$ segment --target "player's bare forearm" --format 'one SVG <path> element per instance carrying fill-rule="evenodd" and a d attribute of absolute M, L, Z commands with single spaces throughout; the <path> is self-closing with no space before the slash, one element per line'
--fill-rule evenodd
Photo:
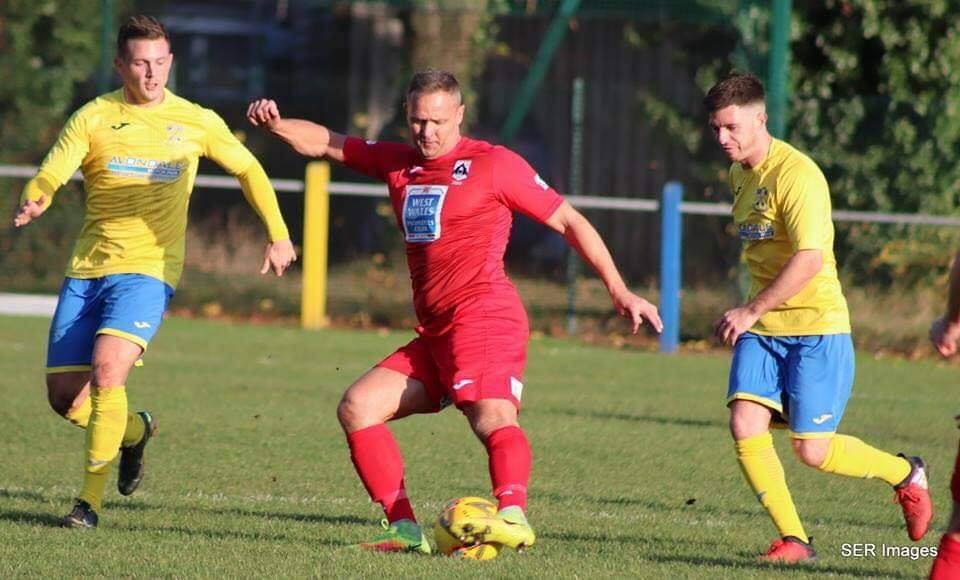
<path fill-rule="evenodd" d="M 298 119 L 281 119 L 269 127 L 270 131 L 288 144 L 299 154 L 310 157 L 325 157 L 338 162 L 343 162 L 343 149 L 345 137 L 330 130 L 326 127 L 306 120 Z"/>
<path fill-rule="evenodd" d="M 250 103 L 247 112 L 247 118 L 252 125 L 265 128 L 286 142 L 296 151 L 302 155 L 310 157 L 325 157 L 338 162 L 343 162 L 344 136 L 331 131 L 326 127 L 310 121 L 299 119 L 288 119 L 282 117 L 277 103 L 271 99 L 259 99 Z"/>
<path fill-rule="evenodd" d="M 548 226 L 560 233 L 592 269 L 598 273 L 611 295 L 625 290 L 626 286 L 615 265 L 607 247 L 597 231 L 584 216 L 565 201 L 546 222 Z"/>
<path fill-rule="evenodd" d="M 800 250 L 791 257 L 768 287 L 763 290 L 745 306 L 758 318 L 775 308 L 783 304 L 802 290 L 816 275 L 823 267 L 823 254 L 821 250 Z"/>

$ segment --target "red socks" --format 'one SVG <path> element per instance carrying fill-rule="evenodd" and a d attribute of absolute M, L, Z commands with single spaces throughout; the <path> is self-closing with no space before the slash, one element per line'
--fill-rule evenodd
<path fill-rule="evenodd" d="M 404 469 L 402 455 L 394 437 L 385 424 L 379 424 L 346 434 L 353 463 L 362 482 L 372 500 L 382 505 L 387 519 L 390 523 L 403 519 L 416 520 L 404 486 Z"/>
<path fill-rule="evenodd" d="M 515 425 L 498 429 L 489 435 L 486 442 L 489 458 L 489 467 L 494 495 L 499 501 L 498 510 L 515 505 L 525 510 L 527 498 L 527 486 L 530 476 L 532 459 L 529 443 L 522 429 Z"/>
<path fill-rule="evenodd" d="M 948 535 L 944 535 L 939 546 L 938 555 L 934 562 L 930 575 L 930 580 L 952 580 L 960 577 L 960 541 L 953 539 Z"/>
<path fill-rule="evenodd" d="M 372 500 L 381 504 L 389 522 L 405 519 L 416 520 L 404 486 L 404 467 L 401 453 L 394 437 L 385 424 L 379 424 L 347 434 L 347 439 L 353 463 L 362 482 Z M 514 505 L 526 509 L 527 485 L 530 476 L 532 459 L 529 443 L 523 431 L 519 427 L 511 426 L 499 429 L 490 434 L 486 442 L 489 458 L 489 467 L 494 494 L 499 500 L 499 510 Z"/>

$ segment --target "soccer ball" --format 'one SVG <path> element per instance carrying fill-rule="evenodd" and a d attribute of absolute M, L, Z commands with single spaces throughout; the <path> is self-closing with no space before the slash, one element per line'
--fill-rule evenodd
<path fill-rule="evenodd" d="M 483 498 L 475 497 L 464 497 L 449 501 L 434 524 L 434 536 L 438 551 L 448 556 L 466 559 L 487 560 L 495 558 L 503 546 L 494 543 L 480 544 L 469 546 L 464 545 L 450 530 L 451 523 L 466 517 L 493 516 L 498 512 L 495 504 Z"/>

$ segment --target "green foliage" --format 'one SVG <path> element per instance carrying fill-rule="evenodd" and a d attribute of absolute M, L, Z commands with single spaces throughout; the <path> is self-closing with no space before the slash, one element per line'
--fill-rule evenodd
<path fill-rule="evenodd" d="M 68 109 L 73 104 L 75 84 L 89 78 L 98 60 L 100 31 L 100 2 L 96 0 L 9 0 L 0 19 L 0 70 L 4 71 L 4 82 L 0 84 L 0 159 L 5 162 L 33 162 L 50 144 L 55 137 Z"/>
<path fill-rule="evenodd" d="M 960 22 L 954 16 L 960 7 L 958 0 L 827 0 L 823 2 L 794 3 L 791 34 L 791 62 L 788 140 L 816 160 L 829 180 L 835 208 L 904 213 L 956 214 L 960 205 Z M 956 246 L 960 236 L 953 228 L 850 227 L 838 237 L 838 255 L 854 281 L 911 284 L 941 277 L 949 258 L 930 255 Z M 696 83 L 704 92 L 729 68 L 743 68 L 765 77 L 771 12 L 768 3 L 744 1 L 714 7 L 726 12 L 738 37 L 736 48 L 727 53 L 712 51 L 713 57 L 697 65 Z M 724 175 L 724 162 L 713 152 L 713 141 L 683 118 L 702 119 L 703 111 L 676 104 L 653 89 L 644 89 L 637 97 L 645 116 L 690 151 L 698 163 L 689 192 L 727 188 L 717 177 Z M 696 37 L 670 36 L 679 43 L 682 59 L 696 47 Z M 703 30 L 701 36 L 716 35 L 717 31 Z"/>
<path fill-rule="evenodd" d="M 52 206 L 36 221 L 23 228 L 13 229 L 12 220 L 23 180 L 0 179 L 0 191 L 10 192 L 0 197 L 0 276 L 3 291 L 43 292 L 54 293 L 58 291 L 74 242 L 82 224 L 84 209 L 84 199 L 79 186 L 75 184 L 67 185 L 59 191 Z"/>

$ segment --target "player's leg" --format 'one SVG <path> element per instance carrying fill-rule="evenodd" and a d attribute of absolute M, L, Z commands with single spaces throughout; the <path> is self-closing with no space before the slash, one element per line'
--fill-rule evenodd
<path fill-rule="evenodd" d="M 953 502 L 953 509 L 947 529 L 942 538 L 939 546 L 937 556 L 933 564 L 930 575 L 930 580 L 952 580 L 960 577 L 960 448 L 958 450 L 951 482 L 951 491 Z"/>
<path fill-rule="evenodd" d="M 148 413 L 129 414 L 126 390 L 126 383 L 130 370 L 140 358 L 162 321 L 162 317 L 173 290 L 157 279 L 139 275 L 116 275 L 97 280 L 96 308 L 90 308 L 91 315 L 95 315 L 99 324 L 90 357 L 91 375 L 89 390 L 90 411 L 86 436 L 86 461 L 83 484 L 73 510 L 62 521 L 68 527 L 95 527 L 102 508 L 102 499 L 111 463 L 122 452 L 121 468 L 117 486 L 122 493 L 129 494 L 138 486 L 143 474 L 143 449 L 156 426 Z"/>
<path fill-rule="evenodd" d="M 927 489 L 925 465 L 919 457 L 897 456 L 873 447 L 857 438 L 835 433 L 843 414 L 852 389 L 854 373 L 854 359 L 852 342 L 848 334 L 798 337 L 789 357 L 788 393 L 791 411 L 791 435 L 795 452 L 804 463 L 825 472 L 859 478 L 878 478 L 895 487 L 898 501 L 902 506 L 910 537 L 916 541 L 924 535 L 932 517 L 932 506 Z"/>
<path fill-rule="evenodd" d="M 54 411 L 78 427 L 87 428 L 91 410 L 89 387 L 93 347 L 102 309 L 100 292 L 102 285 L 101 280 L 83 280 L 66 278 L 62 285 L 54 315 L 49 329 L 46 368 L 46 381 L 48 401 Z"/>
<path fill-rule="evenodd" d="M 173 288 L 159 280 L 142 274 L 123 274 L 107 277 L 108 291 L 105 296 L 102 320 L 98 333 L 102 336 L 112 336 L 126 341 L 140 347 L 142 357 L 162 323 L 164 314 L 174 293 Z M 130 495 L 138 488 L 143 479 L 145 469 L 144 454 L 146 446 L 157 432 L 157 422 L 151 413 L 142 410 L 138 412 L 128 412 L 120 450 L 120 461 L 117 485 L 118 491 L 123 495 Z"/>
<path fill-rule="evenodd" d="M 741 470 L 758 500 L 771 518 L 780 536 L 761 559 L 765 561 L 792 563 L 811 559 L 815 557 L 810 541 L 803 527 L 787 485 L 783 468 L 773 443 L 770 427 L 771 421 L 783 414 L 782 387 L 785 375 L 785 349 L 781 339 L 746 333 L 736 343 L 730 372 L 728 392 L 728 405 L 730 409 L 730 428 Z"/>
<path fill-rule="evenodd" d="M 529 325 L 521 305 L 510 299 L 487 298 L 482 307 L 461 316 L 456 325 L 445 336 L 430 340 L 431 348 L 438 365 L 440 379 L 455 404 L 464 414 L 474 432 L 486 448 L 493 494 L 499 500 L 499 510 L 495 517 L 482 517 L 460 520 L 451 531 L 468 543 L 499 543 L 514 548 L 524 548 L 534 545 L 535 535 L 525 516 L 532 457 L 529 443 L 517 420 L 521 402 Z"/>
<path fill-rule="evenodd" d="M 496 543 L 522 550 L 534 545 L 536 536 L 526 517 L 527 489 L 531 471 L 532 457 L 529 443 L 524 432 L 518 422 L 518 402 L 509 398 L 486 398 L 461 405 L 462 409 L 473 431 L 487 449 L 489 470 L 494 495 L 499 503 L 497 515 L 491 518 L 483 517 L 459 521 L 451 530 L 466 543 Z M 501 376 L 498 380 L 509 384 L 510 376 Z"/>
<path fill-rule="evenodd" d="M 405 488 L 403 458 L 395 438 L 385 423 L 414 414 L 436 412 L 443 406 L 424 384 L 432 382 L 431 362 L 423 344 L 416 339 L 390 356 L 357 380 L 345 391 L 337 410 L 338 418 L 346 436 L 353 464 L 372 501 L 382 505 L 387 521 L 387 530 L 371 541 L 359 545 L 363 548 L 380 551 L 412 551 L 429 553 L 430 547 L 417 521 Z"/>

